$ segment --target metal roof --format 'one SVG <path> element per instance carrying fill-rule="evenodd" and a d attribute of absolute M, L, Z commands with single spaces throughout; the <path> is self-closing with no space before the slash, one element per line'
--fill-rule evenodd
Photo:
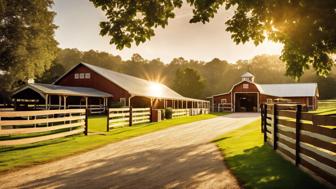
<path fill-rule="evenodd" d="M 317 93 L 317 83 L 291 83 L 289 84 L 256 84 L 258 88 L 260 91 L 260 93 L 272 96 L 281 97 L 300 97 L 315 96 Z"/>
<path fill-rule="evenodd" d="M 110 81 L 114 83 L 125 90 L 132 95 L 136 96 L 140 96 L 157 98 L 161 98 L 181 100 L 182 100 L 205 101 L 203 100 L 195 99 L 184 97 L 176 92 L 165 85 L 146 80 L 125 74 L 120 73 L 107 69 L 96 66 L 81 62 L 83 63 L 79 63 L 89 68 L 98 74 L 104 77 Z M 152 88 L 158 87 L 157 92 L 156 90 Z"/>
<path fill-rule="evenodd" d="M 318 95 L 318 92 L 317 83 L 297 83 L 277 84 L 259 84 L 249 81 L 241 81 L 234 85 L 233 85 L 229 92 L 212 95 L 211 97 L 223 95 L 231 93 L 234 87 L 244 82 L 247 82 L 255 85 L 261 94 L 278 97 L 308 97 Z"/>
<path fill-rule="evenodd" d="M 249 72 L 247 72 L 242 75 L 240 76 L 243 77 L 254 77 L 254 75 Z"/>
<path fill-rule="evenodd" d="M 35 83 L 31 83 L 27 85 L 28 86 L 22 88 L 14 93 L 13 95 L 18 93 L 28 88 L 29 88 L 43 94 L 54 95 L 74 96 L 94 97 L 110 97 L 113 95 L 92 88 L 84 87 L 74 87 L 57 85 L 49 84 Z"/>

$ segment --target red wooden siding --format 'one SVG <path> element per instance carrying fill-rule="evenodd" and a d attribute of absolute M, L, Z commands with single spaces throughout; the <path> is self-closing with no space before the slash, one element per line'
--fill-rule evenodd
<path fill-rule="evenodd" d="M 213 102 L 213 106 L 216 108 L 220 104 L 222 99 L 226 99 L 226 103 L 231 103 L 232 100 L 232 102 L 233 108 L 235 103 L 234 101 L 235 97 L 235 93 L 258 93 L 259 99 L 258 98 L 259 104 L 259 105 L 267 102 L 267 99 L 271 99 L 274 100 L 279 98 L 280 97 L 265 95 L 260 93 L 257 87 L 254 83 L 246 82 L 248 81 L 244 81 L 240 83 L 239 83 L 233 87 L 231 91 L 225 94 L 220 94 L 212 97 Z M 288 99 L 292 102 L 300 103 L 305 105 L 313 109 L 317 109 L 317 97 L 287 97 L 283 99 Z M 244 84 L 249 86 L 247 87 L 249 88 L 243 88 Z"/>
<path fill-rule="evenodd" d="M 69 86 L 88 87 L 95 88 L 95 89 L 109 93 L 113 95 L 112 99 L 114 100 L 112 101 L 119 101 L 121 97 L 122 98 L 126 98 L 126 101 L 130 96 L 130 95 L 127 91 L 100 75 L 96 73 L 90 69 L 82 65 L 78 65 L 77 67 L 68 73 L 58 81 L 54 84 L 61 85 Z M 90 79 L 75 79 L 75 73 L 90 73 L 91 75 Z"/>

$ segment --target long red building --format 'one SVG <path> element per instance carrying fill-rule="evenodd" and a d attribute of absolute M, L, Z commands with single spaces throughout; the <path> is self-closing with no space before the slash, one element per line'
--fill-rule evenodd
<path fill-rule="evenodd" d="M 185 97 L 179 94 L 165 85 L 151 81 L 146 80 L 125 74 L 120 73 L 100 67 L 85 63 L 79 63 L 61 76 L 52 84 L 31 83 L 15 92 L 12 97 L 16 104 L 29 103 L 33 102 L 40 105 L 42 104 L 46 107 L 64 108 L 77 107 L 88 107 L 94 105 L 113 107 L 117 104 L 120 106 L 145 107 L 162 108 L 170 107 L 175 108 L 209 108 L 209 102 L 206 100 L 196 99 Z"/>
<path fill-rule="evenodd" d="M 214 95 L 209 97 L 212 111 L 220 111 L 243 112 L 256 112 L 260 110 L 260 105 L 264 103 L 280 102 L 297 103 L 305 105 L 308 109 L 313 110 L 317 109 L 317 102 L 319 94 L 318 90 L 317 83 L 300 83 L 278 84 L 259 84 L 254 82 L 255 76 L 248 72 L 241 76 L 242 80 L 233 86 L 228 92 Z"/>

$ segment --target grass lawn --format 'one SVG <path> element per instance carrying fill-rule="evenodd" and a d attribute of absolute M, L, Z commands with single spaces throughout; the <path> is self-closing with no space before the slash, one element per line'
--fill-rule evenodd
<path fill-rule="evenodd" d="M 222 136 L 214 141 L 222 152 L 226 163 L 235 176 L 236 176 L 241 184 L 245 188 L 264 189 L 310 188 L 308 189 L 326 188 L 311 177 L 297 168 L 278 154 L 268 145 L 263 143 L 263 135 L 260 131 L 260 120 L 244 126 L 244 127 L 226 134 Z"/>
<path fill-rule="evenodd" d="M 313 111 L 322 115 L 325 115 L 336 114 L 336 99 L 330 99 L 328 100 L 319 100 L 318 105 L 318 109 L 315 111 Z"/>
<path fill-rule="evenodd" d="M 55 160 L 97 148 L 107 144 L 119 141 L 152 132 L 174 126 L 201 120 L 213 118 L 221 114 L 213 115 L 215 114 L 208 114 L 204 115 L 185 117 L 162 121 L 163 122 L 136 125 L 129 127 L 123 127 L 112 129 L 108 132 L 88 136 L 80 135 L 36 143 L 28 145 L 24 145 L 12 147 L 0 148 L 0 172 L 11 170 L 21 167 L 23 167 Z M 89 131 L 106 131 L 106 117 L 93 117 L 89 119 Z"/>

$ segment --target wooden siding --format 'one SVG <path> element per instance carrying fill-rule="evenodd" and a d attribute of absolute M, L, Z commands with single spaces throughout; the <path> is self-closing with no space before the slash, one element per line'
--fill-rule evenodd
<path fill-rule="evenodd" d="M 54 84 L 68 86 L 89 87 L 112 94 L 113 95 L 112 99 L 114 100 L 112 101 L 118 101 L 121 99 L 119 98 L 124 98 L 129 99 L 130 95 L 127 91 L 100 75 L 83 65 L 79 64 L 78 66 L 68 73 Z M 74 73 L 90 73 L 90 79 L 75 79 Z"/>
<path fill-rule="evenodd" d="M 231 103 L 232 102 L 234 108 L 235 102 L 234 103 L 235 97 L 235 93 L 258 93 L 259 98 L 258 96 L 259 105 L 267 102 L 267 99 L 271 99 L 274 100 L 279 98 L 279 97 L 262 94 L 260 92 L 255 84 L 246 81 L 242 81 L 244 82 L 239 83 L 232 88 L 232 90 L 227 93 L 223 94 L 216 95 L 212 97 L 213 103 L 212 105 L 215 107 L 215 111 L 222 99 L 226 99 L 227 103 Z M 303 104 L 314 110 L 317 109 L 317 98 L 316 96 L 314 97 L 287 97 L 283 99 L 288 99 L 292 102 Z M 244 84 L 248 84 L 248 89 L 244 89 L 243 86 Z M 232 98 L 231 96 L 232 93 Z"/>

